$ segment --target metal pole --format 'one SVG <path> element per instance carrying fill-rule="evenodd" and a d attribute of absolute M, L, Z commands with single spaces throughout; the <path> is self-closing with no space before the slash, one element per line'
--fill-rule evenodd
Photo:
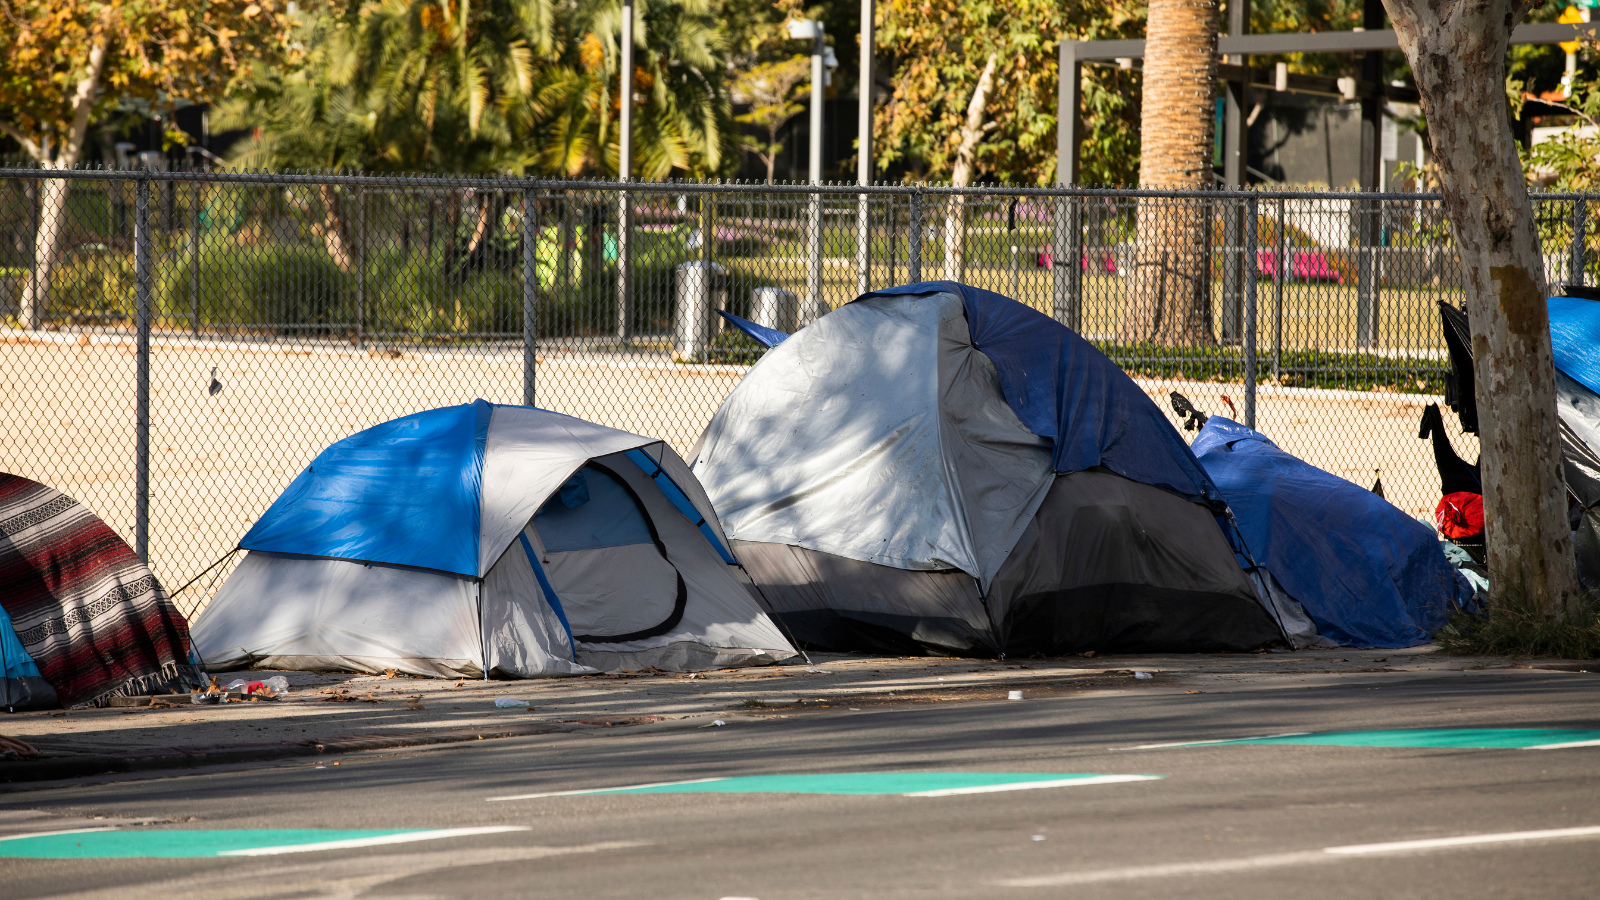
<path fill-rule="evenodd" d="M 867 186 L 872 182 L 872 97 L 875 30 L 874 13 L 875 0 L 861 0 L 860 53 L 860 68 L 858 82 L 858 185 Z M 869 198 L 865 193 L 858 196 L 856 249 L 857 295 L 870 291 L 870 236 Z"/>
<path fill-rule="evenodd" d="M 822 160 L 823 103 L 825 94 L 823 57 L 825 46 L 822 22 L 817 21 L 811 58 L 811 90 L 808 173 L 810 184 L 821 184 Z M 804 318 L 808 321 L 821 313 L 822 199 L 819 192 L 809 196 L 808 215 L 808 267 L 806 312 Z"/>
<path fill-rule="evenodd" d="M 1241 339 L 1242 312 L 1241 295 L 1243 288 L 1241 274 L 1242 256 L 1241 256 L 1243 204 L 1236 206 L 1234 201 L 1224 201 L 1220 202 L 1223 218 L 1222 288 L 1223 296 L 1221 307 L 1221 343 L 1230 345 L 1238 344 Z"/>
<path fill-rule="evenodd" d="M 356 188 L 356 226 L 355 255 L 356 274 L 355 297 L 355 327 L 354 344 L 357 349 L 362 349 L 364 342 L 366 267 L 365 263 L 366 249 L 366 192 L 364 188 Z"/>
<path fill-rule="evenodd" d="M 1244 278 L 1244 324 L 1243 332 L 1245 377 L 1244 400 L 1245 426 L 1254 429 L 1256 425 L 1257 373 L 1257 325 L 1256 321 L 1257 299 L 1257 268 L 1254 257 L 1258 242 L 1258 201 L 1253 197 L 1245 200 L 1244 245 L 1245 255 Z"/>
<path fill-rule="evenodd" d="M 908 230 L 908 252 L 907 275 L 908 283 L 914 284 L 922 281 L 921 269 L 922 265 L 922 211 L 923 195 L 920 188 L 910 196 L 910 204 Z"/>
<path fill-rule="evenodd" d="M 536 327 L 537 302 L 537 247 L 538 239 L 536 193 L 531 189 L 524 189 L 522 200 L 522 238 L 523 250 L 522 273 L 523 317 L 523 406 L 535 406 L 535 369 L 537 334 Z"/>
<path fill-rule="evenodd" d="M 149 212 L 150 188 L 147 172 L 141 170 L 136 183 L 135 241 L 136 331 L 136 417 L 135 551 L 142 562 L 149 564 L 149 524 L 150 384 L 151 250 Z"/>
<path fill-rule="evenodd" d="M 1374 346 L 1377 338 L 1378 292 L 1376 281 L 1377 276 L 1373 243 L 1373 218 L 1372 209 L 1377 202 L 1361 199 L 1359 194 L 1352 202 L 1353 214 L 1356 218 L 1357 244 L 1357 288 L 1356 343 L 1358 348 L 1367 349 Z"/>
<path fill-rule="evenodd" d="M 193 205 L 192 220 L 190 290 L 190 322 L 192 335 L 198 336 L 199 277 L 201 246 L 201 186 L 198 181 L 192 184 Z"/>
<path fill-rule="evenodd" d="M 1574 201 L 1572 216 L 1572 239 L 1571 243 L 1568 284 L 1580 286 L 1585 285 L 1585 266 L 1586 199 L 1580 197 Z"/>
<path fill-rule="evenodd" d="M 631 178 L 633 81 L 633 0 L 623 0 L 623 15 L 621 25 L 620 72 L 619 162 L 618 180 L 626 183 Z M 625 191 L 618 194 L 617 316 L 616 330 L 619 341 L 626 343 L 630 337 L 631 273 L 631 236 L 632 232 L 631 195 Z"/>
<path fill-rule="evenodd" d="M 1062 40 L 1059 50 L 1058 102 L 1058 136 L 1056 185 L 1067 186 L 1077 183 L 1079 172 L 1080 94 L 1081 64 L 1077 56 L 1078 41 Z"/>
<path fill-rule="evenodd" d="M 808 222 L 807 226 L 808 244 L 807 304 L 804 318 L 807 323 L 823 313 L 822 298 L 822 196 L 819 192 L 810 194 L 808 201 Z"/>
<path fill-rule="evenodd" d="M 1280 197 L 1277 202 L 1277 220 L 1275 264 L 1276 274 L 1274 294 L 1273 374 L 1275 383 L 1281 379 L 1281 358 L 1283 330 L 1284 291 L 1287 271 L 1285 230 L 1286 220 L 1286 201 Z"/>
<path fill-rule="evenodd" d="M 825 89 L 824 80 L 824 57 L 825 45 L 823 24 L 817 20 L 811 57 L 811 83 L 809 145 L 809 181 L 813 184 L 821 183 L 822 159 L 823 106 Z"/>

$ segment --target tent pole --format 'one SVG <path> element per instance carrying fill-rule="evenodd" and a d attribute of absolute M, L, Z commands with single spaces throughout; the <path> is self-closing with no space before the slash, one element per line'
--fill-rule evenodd
<path fill-rule="evenodd" d="M 484 628 L 483 613 L 482 582 L 480 578 L 474 584 L 475 596 L 477 608 L 480 637 L 480 665 L 485 683 L 489 681 L 489 668 L 487 662 L 487 642 Z"/>
<path fill-rule="evenodd" d="M 791 643 L 800 653 L 808 666 L 813 665 L 812 661 L 802 644 L 797 639 L 791 630 L 776 613 L 757 582 L 753 578 L 741 563 L 737 565 L 758 592 L 769 616 L 787 636 Z"/>

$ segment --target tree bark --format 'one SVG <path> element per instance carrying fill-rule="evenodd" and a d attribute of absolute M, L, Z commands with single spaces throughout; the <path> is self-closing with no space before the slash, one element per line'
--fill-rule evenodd
<path fill-rule="evenodd" d="M 1149 6 L 1141 111 L 1140 185 L 1144 187 L 1203 188 L 1212 182 L 1217 33 L 1220 15 L 1217 0 L 1152 0 Z M 1126 342 L 1153 342 L 1166 345 L 1214 343 L 1210 302 L 1209 215 L 1207 205 L 1190 201 L 1140 200 L 1137 210 L 1137 247 L 1119 339 Z"/>
<path fill-rule="evenodd" d="M 324 214 L 324 220 L 320 227 L 321 235 L 326 249 L 332 259 L 341 271 L 348 274 L 353 271 L 353 261 L 347 229 L 346 218 L 343 214 L 341 199 L 333 185 L 323 184 L 319 188 Z"/>
<path fill-rule="evenodd" d="M 1463 271 L 1463 282 L 1472 326 L 1489 574 L 1497 600 L 1529 603 L 1552 618 L 1575 606 L 1578 592 L 1560 454 L 1561 443 L 1543 261 L 1534 215 L 1516 148 L 1505 95 L 1505 61 L 1510 33 L 1533 5 L 1529 0 L 1445 0 L 1384 0 L 1417 83 L 1443 197 Z"/>
<path fill-rule="evenodd" d="M 984 117 L 987 100 L 993 88 L 993 78 L 997 60 L 997 54 L 990 54 L 972 95 L 963 124 L 959 130 L 959 140 L 951 178 L 952 187 L 965 187 L 970 184 L 975 167 L 976 149 L 984 134 L 993 129 L 994 123 L 985 126 Z M 966 232 L 965 207 L 967 199 L 965 195 L 952 195 L 947 206 L 945 230 L 945 280 L 961 281 L 964 274 L 964 251 Z"/>
<path fill-rule="evenodd" d="M 43 194 L 38 229 L 34 237 L 33 273 L 24 287 L 19 310 L 19 321 L 25 329 L 36 330 L 42 327 L 50 293 L 50 284 L 59 246 L 68 224 L 66 213 L 69 182 L 65 180 L 41 180 Z M 50 158 L 48 145 L 21 139 L 23 146 L 44 169 L 70 170 L 78 164 L 87 136 L 90 115 L 96 100 L 108 50 L 104 31 L 90 46 L 84 75 L 76 85 L 71 103 L 71 116 L 66 139 L 54 159 Z"/>

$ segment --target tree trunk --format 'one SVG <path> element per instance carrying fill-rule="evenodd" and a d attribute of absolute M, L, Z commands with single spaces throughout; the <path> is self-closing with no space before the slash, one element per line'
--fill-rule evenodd
<path fill-rule="evenodd" d="M 959 143 L 950 181 L 954 187 L 965 187 L 970 184 L 975 165 L 975 153 L 982 136 L 993 127 L 984 125 L 984 116 L 987 99 L 992 90 L 997 56 L 991 53 L 981 74 L 968 106 L 965 120 L 959 131 Z M 945 280 L 961 281 L 964 273 L 964 249 L 966 233 L 965 208 L 967 199 L 965 195 L 952 195 L 947 206 L 945 232 Z"/>
<path fill-rule="evenodd" d="M 321 226 L 322 237 L 327 251 L 332 259 L 341 271 L 348 274 L 353 271 L 353 260 L 345 217 L 342 210 L 341 200 L 334 186 L 325 184 L 319 188 L 324 212 L 324 221 Z"/>
<path fill-rule="evenodd" d="M 1149 6 L 1141 111 L 1141 160 L 1139 178 L 1141 187 L 1204 188 L 1212 181 L 1217 32 L 1220 19 L 1217 0 L 1152 0 Z M 1140 200 L 1137 210 L 1137 243 L 1133 271 L 1128 279 L 1128 301 L 1118 338 L 1126 342 L 1152 342 L 1167 345 L 1214 343 L 1211 321 L 1208 205 L 1194 201 Z"/>
<path fill-rule="evenodd" d="M 1578 593 L 1560 455 L 1561 443 L 1543 261 L 1533 212 L 1515 145 L 1505 94 L 1505 61 L 1510 32 L 1532 6 L 1527 0 L 1434 3 L 1421 0 L 1384 0 L 1417 83 L 1443 197 L 1463 271 L 1463 282 L 1472 326 L 1489 576 L 1498 599 L 1530 603 L 1552 618 L 1573 607 Z"/>
<path fill-rule="evenodd" d="M 60 242 L 69 224 L 66 212 L 69 181 L 64 180 L 41 180 L 40 185 L 43 194 L 37 231 L 34 237 L 33 272 L 24 287 L 19 312 L 20 323 L 25 329 L 36 330 L 42 327 L 50 293 L 50 284 Z M 77 165 L 87 136 L 89 120 L 106 62 L 106 41 L 102 38 L 91 44 L 84 75 L 76 85 L 71 106 L 71 118 L 66 140 L 54 160 L 50 158 L 47 145 L 37 145 L 25 139 L 19 141 L 43 168 L 70 170 Z"/>

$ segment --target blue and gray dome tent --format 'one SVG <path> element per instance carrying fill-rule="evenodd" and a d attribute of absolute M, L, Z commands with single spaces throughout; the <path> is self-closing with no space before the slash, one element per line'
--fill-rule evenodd
<path fill-rule="evenodd" d="M 771 347 L 722 404 L 690 457 L 739 554 L 773 608 L 802 642 L 843 650 L 1015 655 L 1090 650 L 1249 650 L 1285 637 L 1246 577 L 1218 520 L 1226 504 L 1182 439 L 1151 400 L 1114 364 L 1071 330 L 1014 300 L 954 282 L 930 282 L 866 294 L 784 339 L 756 336 Z"/>
<path fill-rule="evenodd" d="M 248 553 L 192 628 L 196 649 L 214 671 L 249 667 L 380 672 L 388 668 L 419 675 L 532 677 L 651 667 L 674 670 L 767 663 L 794 655 L 788 642 L 755 603 L 704 491 L 678 455 L 662 442 L 545 410 L 479 402 L 406 416 L 358 433 L 329 447 L 299 475 L 239 543 Z"/>

